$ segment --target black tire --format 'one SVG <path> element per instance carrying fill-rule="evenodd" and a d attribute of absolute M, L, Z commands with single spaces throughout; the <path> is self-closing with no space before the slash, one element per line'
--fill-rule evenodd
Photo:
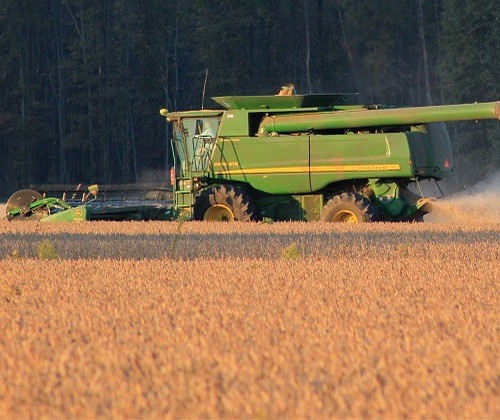
<path fill-rule="evenodd" d="M 221 221 L 242 221 L 246 222 L 256 220 L 256 211 L 255 206 L 249 194 L 244 190 L 237 186 L 223 185 L 214 185 L 202 191 L 195 197 L 194 208 L 194 220 Z"/>
<path fill-rule="evenodd" d="M 366 197 L 352 193 L 342 193 L 331 198 L 323 208 L 320 219 L 321 221 L 347 223 L 361 223 L 374 221 L 376 217 L 374 206 L 372 204 Z"/>

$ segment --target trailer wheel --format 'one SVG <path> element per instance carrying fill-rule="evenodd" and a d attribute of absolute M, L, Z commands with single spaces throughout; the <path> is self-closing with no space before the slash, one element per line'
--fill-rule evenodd
<path fill-rule="evenodd" d="M 237 186 L 221 185 L 215 185 L 204 190 L 195 198 L 194 209 L 194 220 L 217 221 L 251 221 L 256 219 L 256 210 L 249 194 L 244 190 Z"/>
<path fill-rule="evenodd" d="M 360 195 L 352 193 L 343 193 L 330 199 L 323 208 L 321 215 L 321 221 L 347 223 L 360 223 L 373 221 L 375 218 L 375 211 L 373 206 L 368 199 Z"/>

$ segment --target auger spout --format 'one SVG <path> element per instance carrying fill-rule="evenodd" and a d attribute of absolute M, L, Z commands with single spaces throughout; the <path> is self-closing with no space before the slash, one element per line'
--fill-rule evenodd
<path fill-rule="evenodd" d="M 500 102 L 449 105 L 403 108 L 369 109 L 364 107 L 357 110 L 340 110 L 272 115 L 264 117 L 259 126 L 259 135 L 268 135 L 274 133 L 308 132 L 313 131 L 387 126 L 424 124 L 426 123 L 492 119 L 500 119 Z"/>

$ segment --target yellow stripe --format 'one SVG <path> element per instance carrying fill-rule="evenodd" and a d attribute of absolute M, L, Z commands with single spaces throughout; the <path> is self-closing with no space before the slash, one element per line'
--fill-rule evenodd
<path fill-rule="evenodd" d="M 382 164 L 380 165 L 346 165 L 324 166 L 314 166 L 310 167 L 311 173 L 340 172 L 368 172 L 391 171 L 395 171 L 400 170 L 400 164 Z M 215 174 L 228 174 L 232 175 L 241 174 L 251 175 L 262 174 L 277 174 L 284 173 L 282 174 L 302 173 L 310 171 L 308 166 L 298 166 L 296 167 L 257 168 L 222 170 L 216 171 Z"/>
<path fill-rule="evenodd" d="M 362 172 L 391 171 L 400 170 L 400 164 L 376 164 L 374 165 L 347 165 L 325 166 L 311 166 L 311 172 L 315 173 L 318 172 Z"/>

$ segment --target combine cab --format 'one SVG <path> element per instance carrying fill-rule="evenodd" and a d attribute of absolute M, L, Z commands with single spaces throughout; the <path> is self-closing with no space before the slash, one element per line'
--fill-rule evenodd
<path fill-rule="evenodd" d="M 213 221 L 248 221 L 261 219 L 341 222 L 352 223 L 376 221 L 419 221 L 430 209 L 431 199 L 413 191 L 420 191 L 419 182 L 426 179 L 439 180 L 452 172 L 453 159 L 450 141 L 444 121 L 500 119 L 500 102 L 406 108 L 357 105 L 357 94 L 331 94 L 325 95 L 227 96 L 213 99 L 225 109 L 173 112 L 162 109 L 161 113 L 173 127 L 172 148 L 175 161 L 170 173 L 171 189 L 165 189 L 155 202 L 135 201 L 99 201 L 91 189 L 84 203 L 52 198 L 50 194 L 43 195 L 31 190 L 22 190 L 12 195 L 7 208 L 7 217 L 11 219 L 73 220 L 166 220 L 178 218 Z"/>

